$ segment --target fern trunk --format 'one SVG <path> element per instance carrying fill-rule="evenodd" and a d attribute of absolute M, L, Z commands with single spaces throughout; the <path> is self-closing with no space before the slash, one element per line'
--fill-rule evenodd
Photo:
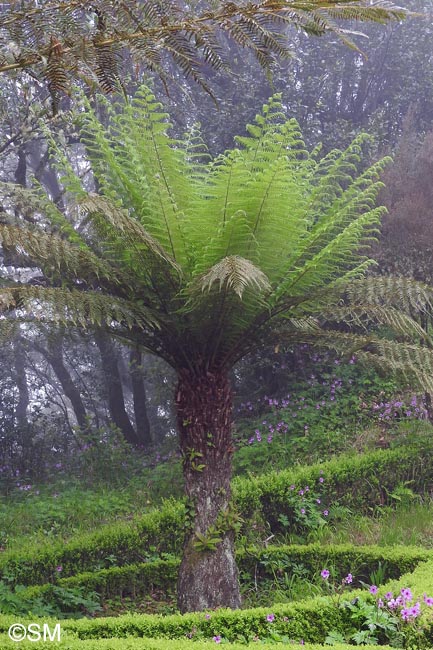
<path fill-rule="evenodd" d="M 184 550 L 178 578 L 178 606 L 181 612 L 198 611 L 220 607 L 238 608 L 241 603 L 237 568 L 234 553 L 234 531 L 231 526 L 229 510 L 232 448 L 231 444 L 232 392 L 229 380 L 225 372 L 198 372 L 180 371 L 176 399 L 179 431 L 188 508 Z"/>

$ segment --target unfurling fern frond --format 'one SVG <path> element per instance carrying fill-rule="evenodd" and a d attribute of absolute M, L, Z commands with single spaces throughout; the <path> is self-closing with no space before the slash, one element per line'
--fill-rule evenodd
<path fill-rule="evenodd" d="M 222 259 L 205 273 L 197 282 L 197 287 L 202 291 L 210 291 L 215 283 L 219 283 L 219 290 L 221 291 L 223 286 L 232 291 L 241 299 L 246 289 L 251 288 L 262 292 L 270 289 L 270 284 L 266 275 L 249 260 L 236 256 L 230 256 Z"/>

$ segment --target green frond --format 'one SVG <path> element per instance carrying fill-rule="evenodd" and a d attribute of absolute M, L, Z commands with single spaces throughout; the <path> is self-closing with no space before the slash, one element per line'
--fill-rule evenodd
<path fill-rule="evenodd" d="M 13 310 L 18 310 L 26 316 L 36 320 L 59 325 L 69 325 L 86 328 L 97 326 L 105 326 L 114 329 L 118 327 L 129 330 L 133 328 L 144 329 L 148 328 L 159 329 L 159 322 L 150 310 L 131 302 L 95 291 L 79 291 L 71 289 L 49 288 L 37 286 L 22 286 L 0 289 L 0 311 L 5 312 Z"/>
<path fill-rule="evenodd" d="M 88 110 L 83 117 L 83 140 L 102 194 L 116 203 L 122 197 L 121 204 L 159 243 L 176 262 L 184 264 L 187 259 L 187 250 L 182 230 L 186 207 L 190 198 L 191 185 L 185 149 L 167 135 L 169 125 L 166 114 L 160 111 L 162 107 L 147 88 L 142 88 L 131 103 L 126 105 L 119 114 L 117 108 L 106 108 L 110 113 L 110 128 L 105 129 L 92 111 Z"/>
<path fill-rule="evenodd" d="M 421 282 L 408 278 L 393 276 L 369 276 L 359 279 L 349 284 L 346 289 L 347 295 L 353 305 L 367 303 L 374 305 L 385 305 L 394 307 L 409 314 L 418 313 L 431 313 L 433 306 L 433 288 Z"/>
<path fill-rule="evenodd" d="M 424 329 L 412 318 L 400 310 L 388 305 L 382 306 L 375 304 L 362 304 L 350 305 L 334 306 L 323 309 L 323 321 L 333 323 L 343 323 L 351 327 L 368 331 L 372 326 L 385 325 L 397 334 L 412 339 L 416 337 L 424 340 L 428 338 Z"/>
<path fill-rule="evenodd" d="M 130 217 L 126 210 L 118 207 L 109 200 L 104 197 L 94 193 L 89 193 L 85 198 L 80 200 L 78 204 L 80 208 L 87 216 L 87 221 L 95 225 L 97 230 L 102 224 L 111 226 L 115 234 L 113 238 L 114 243 L 118 241 L 119 233 L 121 236 L 121 247 L 125 248 L 125 243 L 130 255 L 135 250 L 140 257 L 147 259 L 145 253 L 150 253 L 152 257 L 159 258 L 168 267 L 174 269 L 177 273 L 181 274 L 181 268 L 175 261 L 151 235 L 147 233 L 139 221 Z M 103 230 L 107 235 L 107 229 Z"/>
<path fill-rule="evenodd" d="M 100 259 L 89 250 L 82 249 L 55 235 L 47 234 L 39 229 L 33 229 L 0 224 L 0 244 L 10 249 L 14 249 L 17 253 L 28 257 L 30 261 L 40 267 L 48 278 L 54 276 L 64 279 L 78 279 L 91 283 L 102 278 L 109 280 L 115 284 L 120 282 L 112 269 L 105 261 Z"/>

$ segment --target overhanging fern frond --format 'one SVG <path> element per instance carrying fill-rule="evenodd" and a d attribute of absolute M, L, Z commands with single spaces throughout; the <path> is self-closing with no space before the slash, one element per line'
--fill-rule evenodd
<path fill-rule="evenodd" d="M 166 77 L 158 52 L 162 50 L 169 53 L 185 75 L 193 77 L 204 88 L 211 92 L 202 73 L 203 60 L 218 70 L 225 63 L 218 36 L 221 31 L 244 47 L 250 47 L 263 67 L 269 68 L 277 57 L 289 57 L 292 53 L 291 44 L 282 35 L 281 24 L 290 25 L 309 34 L 317 36 L 331 32 L 351 46 L 356 47 L 347 31 L 334 22 L 343 20 L 383 22 L 402 19 L 407 12 L 385 1 L 372 3 L 311 0 L 300 2 L 292 0 L 257 0 L 246 3 L 220 2 L 194 15 L 188 5 L 182 6 L 172 0 L 162 2 L 130 0 L 94 0 L 90 3 L 79 0 L 72 0 L 67 3 L 56 0 L 46 0 L 42 3 L 22 7 L 13 1 L 4 9 L 0 17 L 0 48 L 10 55 L 11 42 L 14 47 L 13 57 L 0 55 L 0 72 L 23 69 L 38 75 L 44 73 L 51 90 L 56 110 L 60 92 L 69 90 L 71 80 L 82 77 L 92 84 L 95 78 L 99 80 L 103 89 L 111 93 L 121 76 L 116 53 L 127 47 L 146 66 Z"/>

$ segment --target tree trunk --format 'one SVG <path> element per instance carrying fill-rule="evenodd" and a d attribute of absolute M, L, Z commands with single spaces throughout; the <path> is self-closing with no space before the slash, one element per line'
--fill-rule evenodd
<path fill-rule="evenodd" d="M 136 433 L 140 444 L 146 449 L 152 447 L 153 443 L 147 411 L 146 398 L 146 392 L 142 368 L 142 354 L 139 347 L 133 347 L 130 352 L 130 375 L 132 386 Z"/>
<path fill-rule="evenodd" d="M 84 431 L 89 428 L 86 410 L 82 400 L 81 395 L 70 374 L 64 363 L 63 356 L 63 335 L 52 334 L 48 336 L 47 341 L 48 350 L 44 351 L 42 346 L 38 348 L 49 362 L 55 374 L 61 385 L 66 397 L 70 400 L 78 426 Z"/>
<path fill-rule="evenodd" d="M 237 568 L 234 555 L 234 532 L 230 519 L 231 513 L 229 509 L 232 447 L 231 441 L 232 392 L 228 375 L 223 372 L 210 372 L 194 373 L 183 369 L 179 374 L 176 398 L 177 414 L 185 482 L 185 489 L 191 514 L 188 518 L 183 557 L 179 571 L 178 586 L 178 606 L 181 612 L 198 611 L 220 607 L 238 608 L 241 603 Z"/>
<path fill-rule="evenodd" d="M 100 351 L 105 384 L 106 384 L 110 416 L 114 423 L 121 431 L 126 441 L 134 446 L 138 446 L 139 442 L 135 431 L 132 425 L 125 407 L 123 388 L 119 371 L 116 351 L 110 338 L 104 331 L 100 330 L 95 333 L 95 341 Z"/>

